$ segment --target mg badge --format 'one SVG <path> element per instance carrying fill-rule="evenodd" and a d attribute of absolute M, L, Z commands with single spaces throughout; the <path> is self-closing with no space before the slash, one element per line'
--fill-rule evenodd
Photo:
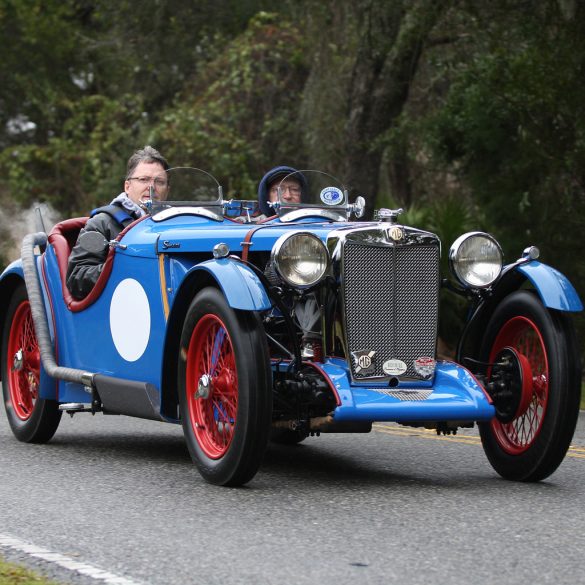
<path fill-rule="evenodd" d="M 404 234 L 403 229 L 399 227 L 395 226 L 394 226 L 389 229 L 389 234 L 390 238 L 394 241 L 399 241 L 403 238 Z"/>
<path fill-rule="evenodd" d="M 407 367 L 406 363 L 401 360 L 395 359 L 392 359 L 385 361 L 382 367 L 384 372 L 388 375 L 399 376 L 407 371 Z"/>
<path fill-rule="evenodd" d="M 436 362 L 433 358 L 424 356 L 416 359 L 413 363 L 414 370 L 424 379 L 430 378 L 435 372 Z"/>
<path fill-rule="evenodd" d="M 351 352 L 354 359 L 355 373 L 368 374 L 373 373 L 374 369 L 374 358 L 376 351 L 363 350 L 361 351 Z"/>

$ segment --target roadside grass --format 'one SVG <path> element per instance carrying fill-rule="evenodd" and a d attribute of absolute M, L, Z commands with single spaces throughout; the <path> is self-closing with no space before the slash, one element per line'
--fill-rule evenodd
<path fill-rule="evenodd" d="M 47 579 L 27 569 L 25 569 L 14 564 L 4 562 L 0 557 L 0 585 L 59 585 L 55 582 Z"/>

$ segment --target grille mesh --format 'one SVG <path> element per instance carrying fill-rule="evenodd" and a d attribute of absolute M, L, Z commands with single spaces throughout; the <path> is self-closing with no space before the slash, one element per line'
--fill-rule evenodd
<path fill-rule="evenodd" d="M 404 390 L 382 389 L 374 388 L 373 391 L 389 396 L 396 398 L 402 401 L 423 401 L 427 399 L 430 395 L 432 393 L 432 389 L 414 390 Z"/>
<path fill-rule="evenodd" d="M 348 240 L 343 247 L 343 277 L 345 322 L 352 374 L 355 380 L 381 376 L 387 377 L 382 368 L 383 363 L 390 359 L 399 359 L 407 365 L 407 371 L 399 377 L 417 379 L 423 378 L 414 370 L 413 360 L 425 356 L 434 357 L 438 318 L 439 248 L 435 245 L 370 246 Z M 373 370 L 356 372 L 351 352 L 376 351 Z"/>

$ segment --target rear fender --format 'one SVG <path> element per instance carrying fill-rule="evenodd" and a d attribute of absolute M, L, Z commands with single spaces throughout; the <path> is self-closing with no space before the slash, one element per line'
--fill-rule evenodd
<path fill-rule="evenodd" d="M 0 276 L 0 355 L 4 355 L 4 348 L 2 347 L 2 342 L 4 335 L 4 330 L 8 325 L 6 322 L 6 315 L 11 298 L 15 290 L 20 284 L 24 282 L 24 277 L 21 260 L 18 260 L 13 262 L 4 270 Z"/>
<path fill-rule="evenodd" d="M 4 349 L 2 346 L 2 341 L 4 337 L 5 328 L 11 326 L 6 321 L 6 314 L 11 299 L 14 292 L 19 285 L 24 283 L 24 274 L 21 260 L 16 260 L 7 267 L 0 276 L 0 355 L 3 355 Z M 39 394 L 40 398 L 53 399 L 57 399 L 57 384 L 46 372 L 41 361 L 40 368 L 40 379 Z"/>

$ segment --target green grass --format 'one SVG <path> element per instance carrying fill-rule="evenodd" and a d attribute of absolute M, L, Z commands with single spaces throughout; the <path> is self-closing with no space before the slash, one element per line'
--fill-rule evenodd
<path fill-rule="evenodd" d="M 31 571 L 14 564 L 5 562 L 0 559 L 0 585 L 57 585 L 57 583 L 49 580 Z"/>

